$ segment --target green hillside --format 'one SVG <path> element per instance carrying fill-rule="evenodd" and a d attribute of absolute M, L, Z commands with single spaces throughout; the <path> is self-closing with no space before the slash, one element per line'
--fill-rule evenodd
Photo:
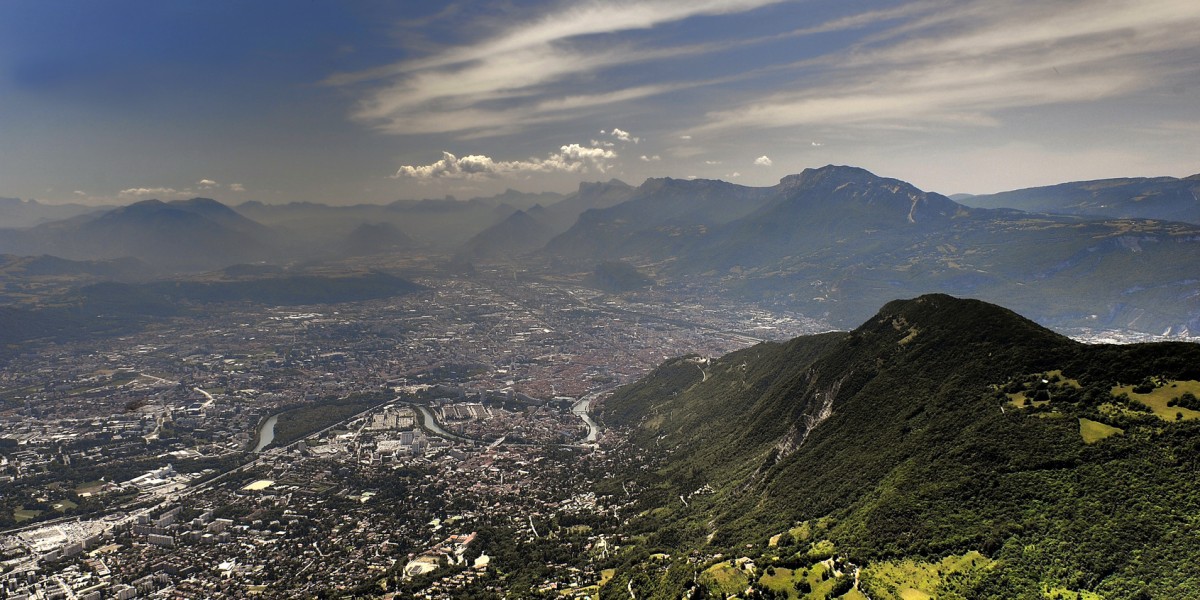
<path fill-rule="evenodd" d="M 782 344 L 761 344 L 711 362 L 691 356 L 675 360 L 607 400 L 601 412 L 607 424 L 634 428 L 631 445 L 664 458 L 636 478 L 645 490 L 629 533 L 680 559 L 667 565 L 627 563 L 604 590 L 612 597 L 626 596 L 631 577 L 649 598 L 717 591 L 704 571 L 735 556 L 751 558 L 758 567 L 746 580 L 772 593 L 803 597 L 865 593 L 872 598 L 1037 598 L 1095 593 L 1104 598 L 1185 598 L 1200 595 L 1200 485 L 1196 481 L 1200 423 L 1153 410 L 1160 397 L 1200 381 L 1200 345 L 1176 343 L 1122 346 L 1082 345 L 1044 329 L 1010 311 L 983 302 L 931 295 L 890 303 L 856 331 L 801 338 Z M 801 594 L 801 575 L 826 577 Z M 789 592 L 779 572 L 790 568 Z M 1123 396 L 1119 384 L 1140 385 Z"/>

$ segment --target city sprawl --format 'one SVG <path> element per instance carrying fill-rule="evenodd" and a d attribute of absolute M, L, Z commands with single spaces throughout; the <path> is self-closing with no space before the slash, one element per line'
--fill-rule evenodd
<path fill-rule="evenodd" d="M 271 307 L 237 303 L 203 311 L 202 316 L 163 320 L 135 335 L 76 343 L 32 345 L 0 374 L 3 519 L 9 532 L 0 539 L 0 589 L 7 598 L 75 598 L 305 596 L 362 591 L 378 594 L 417 591 L 429 597 L 523 584 L 543 590 L 593 590 L 605 575 L 595 565 L 622 543 L 616 529 L 636 489 L 622 481 L 617 493 L 598 493 L 595 483 L 648 459 L 626 447 L 620 432 L 602 430 L 588 414 L 590 404 L 675 355 L 717 356 L 763 339 L 782 339 L 829 328 L 819 321 L 742 306 L 721 307 L 719 300 L 679 301 L 697 290 L 659 290 L 620 298 L 564 282 L 486 273 L 417 279 L 429 290 L 382 300 L 321 306 Z M 510 582 L 480 541 L 512 536 L 508 549 L 541 553 L 537 581 Z"/>

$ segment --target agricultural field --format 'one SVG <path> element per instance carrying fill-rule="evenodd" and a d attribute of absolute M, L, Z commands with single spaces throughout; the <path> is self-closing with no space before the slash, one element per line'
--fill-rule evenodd
<path fill-rule="evenodd" d="M 1059 386 L 1070 387 L 1076 389 L 1081 389 L 1081 385 L 1077 380 L 1069 378 L 1063 376 L 1061 370 L 1052 370 L 1038 375 L 1034 378 L 1042 380 L 1041 387 L 1045 387 L 1049 390 L 1048 395 L 1041 399 L 1036 398 L 1036 389 L 1027 389 L 1006 393 L 1010 405 L 1017 408 L 1023 408 L 1029 406 L 1038 407 L 1048 404 L 1053 394 L 1054 387 Z M 1024 385 L 1028 388 L 1032 383 L 1028 382 Z"/>
<path fill-rule="evenodd" d="M 871 588 L 873 594 L 891 594 L 882 598 L 892 597 L 901 600 L 929 600 L 938 596 L 938 590 L 944 580 L 952 576 L 964 574 L 974 570 L 988 568 L 993 562 L 976 551 L 972 551 L 965 554 L 948 556 L 937 563 L 911 560 L 887 562 L 870 565 L 864 568 L 861 577 L 863 582 Z"/>
<path fill-rule="evenodd" d="M 1079 421 L 1081 437 L 1086 444 L 1092 444 L 1113 435 L 1123 434 L 1124 430 L 1084 418 L 1080 418 Z"/>
<path fill-rule="evenodd" d="M 94 480 L 94 481 L 82 483 L 75 487 L 75 492 L 78 494 L 94 494 L 102 491 L 107 483 L 101 480 Z"/>
<path fill-rule="evenodd" d="M 804 542 L 809 541 L 812 535 L 812 528 L 810 522 L 806 521 L 797 526 L 790 529 L 786 532 L 793 540 Z M 785 534 L 781 533 L 771 537 L 769 541 L 768 545 L 773 547 L 778 545 Z"/>
<path fill-rule="evenodd" d="M 771 591 L 786 593 L 788 598 L 802 600 L 826 598 L 836 583 L 836 578 L 831 570 L 832 566 L 827 562 L 815 564 L 805 569 L 772 568 L 764 573 L 758 581 L 764 586 Z M 853 591 L 838 598 L 855 598 L 859 596 L 852 596 L 857 590 Z M 804 583 L 808 584 L 809 593 L 800 592 Z"/>
<path fill-rule="evenodd" d="M 13 517 L 17 523 L 33 519 L 41 515 L 43 511 L 39 510 L 31 510 L 22 508 L 13 511 Z"/>
<path fill-rule="evenodd" d="M 1104 600 L 1104 596 L 1088 591 L 1075 591 L 1062 587 L 1057 587 L 1053 588 L 1047 588 L 1044 592 L 1045 598 L 1052 600 Z"/>
<path fill-rule="evenodd" d="M 1159 386 L 1147 393 L 1138 393 L 1134 392 L 1135 385 L 1118 386 L 1111 389 L 1113 395 L 1127 394 L 1129 398 L 1138 400 L 1151 408 L 1154 414 L 1165 420 L 1172 421 L 1177 420 L 1177 414 L 1182 415 L 1182 420 L 1200 419 L 1200 411 L 1184 408 L 1180 406 L 1168 406 L 1168 402 L 1179 397 L 1186 392 L 1200 397 L 1200 381 L 1186 381 L 1164 380 L 1159 382 Z"/>
<path fill-rule="evenodd" d="M 701 574 L 700 582 L 708 587 L 711 591 L 723 594 L 740 594 L 749 586 L 750 578 L 746 571 L 740 567 L 731 565 L 729 560 L 711 566 Z"/>
<path fill-rule="evenodd" d="M 59 512 L 63 512 L 67 510 L 73 509 L 78 507 L 78 504 L 68 499 L 63 499 L 53 503 L 51 506 L 53 509 Z"/>

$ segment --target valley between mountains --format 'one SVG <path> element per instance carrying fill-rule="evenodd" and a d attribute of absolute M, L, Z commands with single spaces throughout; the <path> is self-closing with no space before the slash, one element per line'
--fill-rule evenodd
<path fill-rule="evenodd" d="M 1185 208 L 1195 178 L 1081 182 L 1019 196 L 1043 201 L 1025 213 L 987 197 L 951 198 L 858 168 L 832 165 L 791 175 L 768 187 L 668 178 L 581 184 L 574 194 L 520 193 L 350 206 L 225 204 L 209 199 L 150 201 L 78 212 L 26 202 L 0 206 L 34 225 L 0 231 L 0 416 L 2 589 L 31 595 L 60 587 L 216 597 L 687 597 L 1087 599 L 1191 598 L 1200 593 L 1200 344 L 1200 229 Z"/>

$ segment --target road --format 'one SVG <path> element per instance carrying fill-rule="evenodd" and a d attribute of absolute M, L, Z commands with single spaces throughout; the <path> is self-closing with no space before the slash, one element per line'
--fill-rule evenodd
<path fill-rule="evenodd" d="M 193 390 L 201 394 L 207 398 L 206 402 L 201 407 L 207 409 L 214 403 L 214 397 L 208 392 L 198 387 L 194 387 Z"/>

